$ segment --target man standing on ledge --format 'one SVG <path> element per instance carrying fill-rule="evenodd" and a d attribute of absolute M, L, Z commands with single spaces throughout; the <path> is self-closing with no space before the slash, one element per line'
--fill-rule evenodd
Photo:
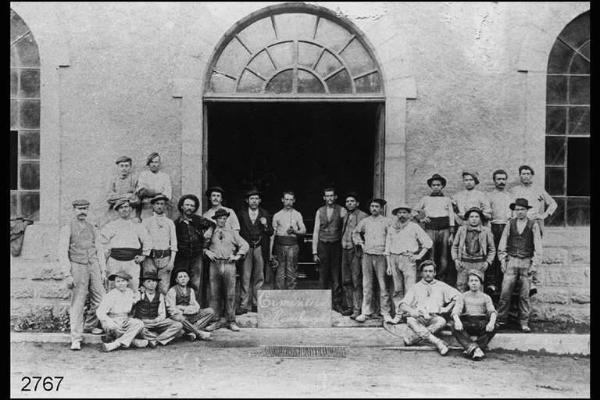
<path fill-rule="evenodd" d="M 282 197 L 283 209 L 276 213 L 273 218 L 273 228 L 275 233 L 271 240 L 270 247 L 271 260 L 276 258 L 278 263 L 276 272 L 275 283 L 275 289 L 295 289 L 296 287 L 298 256 L 299 251 L 298 236 L 306 233 L 306 228 L 301 214 L 293 208 L 295 201 L 295 194 L 291 191 L 284 191 Z"/>
<path fill-rule="evenodd" d="M 343 301 L 343 294 L 341 284 L 341 275 L 340 271 L 341 263 L 341 245 L 340 243 L 343 220 L 346 215 L 346 210 L 334 202 L 338 199 L 334 188 L 330 187 L 323 188 L 323 198 L 325 205 L 319 208 L 316 212 L 312 240 L 312 249 L 314 262 L 318 264 L 321 289 L 332 289 L 332 305 L 334 310 L 348 317 L 353 311 L 349 308 L 343 309 L 342 305 Z"/>

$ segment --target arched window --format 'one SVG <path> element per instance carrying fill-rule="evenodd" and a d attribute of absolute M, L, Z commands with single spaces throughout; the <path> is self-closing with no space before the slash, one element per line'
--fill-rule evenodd
<path fill-rule="evenodd" d="M 558 208 L 548 223 L 554 226 L 576 226 L 589 225 L 590 217 L 590 174 L 591 170 L 590 157 L 590 15 L 587 11 L 569 23 L 558 36 L 551 51 L 548 64 L 547 78 L 546 139 L 546 190 L 554 197 L 558 204 Z"/>
<path fill-rule="evenodd" d="M 310 95 L 341 95 L 382 94 L 381 74 L 378 65 L 363 38 L 348 26 L 343 26 L 332 17 L 307 5 L 302 8 L 296 9 L 272 7 L 270 15 L 261 15 L 237 25 L 225 36 L 225 40 L 218 46 L 208 76 L 207 96 L 223 94 L 240 94 L 261 96 Z"/>
<path fill-rule="evenodd" d="M 10 51 L 11 84 L 10 89 L 11 116 L 10 141 L 10 180 L 11 202 L 11 217 L 22 216 L 35 220 L 39 220 L 40 196 L 40 63 L 38 47 L 32 33 L 18 14 L 11 10 L 10 31 L 11 38 Z"/>

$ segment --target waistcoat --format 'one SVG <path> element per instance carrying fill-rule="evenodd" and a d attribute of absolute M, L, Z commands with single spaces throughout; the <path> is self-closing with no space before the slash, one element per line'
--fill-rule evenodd
<path fill-rule="evenodd" d="M 341 233 L 342 225 L 343 221 L 340 215 L 341 206 L 335 204 L 332 215 L 330 220 L 327 219 L 327 210 L 326 206 L 322 206 L 319 210 L 319 217 L 320 221 L 319 232 L 319 241 L 326 242 L 333 242 L 341 240 Z"/>
<path fill-rule="evenodd" d="M 189 287 L 185 287 L 185 294 L 182 294 L 178 287 L 177 289 L 176 287 L 176 305 L 186 305 L 184 306 L 190 305 L 191 297 L 191 292 Z"/>
<path fill-rule="evenodd" d="M 135 318 L 144 319 L 155 319 L 158 315 L 158 310 L 160 303 L 160 293 L 157 291 L 153 300 L 150 302 L 145 292 L 140 301 L 136 304 L 135 309 Z"/>
<path fill-rule="evenodd" d="M 534 223 L 532 220 L 528 220 L 522 233 L 519 235 L 517 228 L 517 219 L 510 220 L 510 227 L 509 236 L 507 242 L 507 253 L 514 257 L 523 258 L 532 257 L 534 250 L 534 240 L 532 227 Z"/>
<path fill-rule="evenodd" d="M 86 264 L 98 261 L 97 257 L 95 243 L 95 235 L 93 226 L 89 222 L 85 221 L 82 229 L 77 221 L 73 220 L 71 223 L 71 230 L 69 250 L 69 257 L 70 261 L 81 264 Z"/>

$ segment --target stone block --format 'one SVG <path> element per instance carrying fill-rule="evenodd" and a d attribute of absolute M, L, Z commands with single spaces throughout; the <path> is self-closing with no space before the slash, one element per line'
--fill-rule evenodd
<path fill-rule="evenodd" d="M 580 247 L 582 248 L 576 247 L 578 248 L 571 248 L 571 256 L 570 260 L 572 263 L 579 264 L 589 264 L 590 262 L 590 248 L 588 247 Z"/>
<path fill-rule="evenodd" d="M 542 263 L 545 264 L 566 264 L 568 260 L 568 250 L 564 248 L 549 248 L 544 248 Z"/>
<path fill-rule="evenodd" d="M 546 265 L 538 268 L 538 277 L 540 280 L 542 286 L 573 287 L 589 287 L 589 268 L 557 266 Z"/>
<path fill-rule="evenodd" d="M 64 300 L 69 299 L 71 294 L 71 290 L 67 289 L 62 282 L 58 283 L 50 282 L 51 283 L 38 284 L 36 287 L 36 296 L 40 298 L 47 299 L 60 299 Z"/>
<path fill-rule="evenodd" d="M 30 279 L 37 280 L 59 280 L 64 279 L 64 274 L 61 268 L 58 263 L 48 263 L 40 266 L 40 268 L 34 271 Z"/>
<path fill-rule="evenodd" d="M 11 284 L 11 297 L 18 299 L 29 298 L 33 298 L 34 294 L 34 291 L 32 287 L 23 286 L 19 285 L 18 288 Z"/>
<path fill-rule="evenodd" d="M 532 304 L 532 312 L 530 318 L 533 321 L 546 321 L 558 323 L 577 324 L 590 324 L 590 309 L 589 304 L 565 304 L 567 305 L 557 304 L 538 303 L 536 304 Z"/>
<path fill-rule="evenodd" d="M 543 288 L 540 288 L 539 292 L 537 296 L 535 296 L 535 301 L 542 303 L 561 304 L 565 304 L 569 303 L 570 297 L 568 293 L 562 292 L 545 292 Z"/>
<path fill-rule="evenodd" d="M 558 247 L 573 246 L 571 247 L 589 246 L 590 242 L 590 227 L 584 227 L 563 228 L 553 227 L 545 227 L 543 241 L 545 247 Z"/>
<path fill-rule="evenodd" d="M 590 302 L 590 293 L 588 292 L 589 293 L 574 294 L 571 296 L 571 300 L 573 303 L 580 304 L 589 304 Z"/>

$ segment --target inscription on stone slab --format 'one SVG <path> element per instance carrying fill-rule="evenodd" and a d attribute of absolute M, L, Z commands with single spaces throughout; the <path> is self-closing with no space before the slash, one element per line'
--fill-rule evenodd
<path fill-rule="evenodd" d="M 257 295 L 258 305 L 258 328 L 328 328 L 332 326 L 331 307 L 331 290 L 259 290 Z"/>

